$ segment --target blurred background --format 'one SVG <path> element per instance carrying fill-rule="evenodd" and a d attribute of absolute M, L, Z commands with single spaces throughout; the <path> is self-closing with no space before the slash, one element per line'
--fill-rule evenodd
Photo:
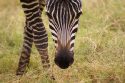
<path fill-rule="evenodd" d="M 45 72 L 43 71 L 41 62 L 40 57 L 34 46 L 33 48 L 29 68 L 27 68 L 27 72 L 24 76 L 20 77 L 16 77 L 15 73 L 18 64 L 19 56 L 21 50 L 23 38 L 23 34 L 25 22 L 25 17 L 19 1 L 20 0 L 0 0 L 0 83 L 55 83 L 125 83 L 125 0 L 82 0 L 83 4 L 83 13 L 81 17 L 80 16 L 79 28 L 76 39 L 75 46 L 75 61 L 73 65 L 69 68 L 65 70 L 63 70 L 59 68 L 55 65 L 53 61 L 54 57 L 54 47 L 51 35 L 49 30 L 47 17 L 44 10 L 43 16 L 43 20 L 47 30 L 49 37 L 49 54 L 53 71 L 51 72 L 55 74 L 56 81 L 53 81 L 48 78 L 45 77 Z"/>

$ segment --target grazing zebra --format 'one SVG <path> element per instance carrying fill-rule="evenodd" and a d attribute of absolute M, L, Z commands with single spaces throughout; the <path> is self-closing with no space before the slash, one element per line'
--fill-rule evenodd
<path fill-rule="evenodd" d="M 48 37 L 43 23 L 41 17 L 42 11 L 45 5 L 45 1 L 43 0 L 20 0 L 21 4 L 22 4 L 22 8 L 23 8 L 26 19 L 25 23 L 24 32 L 24 37 L 23 46 L 19 62 L 18 67 L 16 74 L 19 75 L 23 75 L 23 74 L 25 71 L 27 65 L 28 65 L 30 57 L 32 45 L 34 41 L 34 43 L 41 56 L 42 61 L 43 65 L 44 70 L 45 69 L 48 69 L 50 67 L 47 47 L 48 47 Z"/>
<path fill-rule="evenodd" d="M 77 31 L 79 18 L 82 12 L 82 4 L 81 0 L 46 0 L 46 12 L 49 19 L 49 26 L 51 30 L 52 36 L 55 43 L 56 52 L 55 53 L 55 62 L 59 67 L 63 69 L 67 68 L 73 63 L 74 59 L 74 51 L 73 53 L 74 47 L 75 35 Z M 24 39 L 23 46 L 21 54 L 17 71 L 17 75 L 22 75 L 24 72 L 29 62 L 30 55 L 32 46 L 33 41 L 34 42 L 36 47 L 39 52 L 40 53 L 43 65 L 43 68 L 48 69 L 50 66 L 48 56 L 48 49 L 47 51 L 48 43 L 48 39 L 46 31 L 43 23 L 41 17 L 42 11 L 45 5 L 45 1 L 41 0 L 20 0 L 23 9 L 26 17 L 25 27 L 24 30 Z"/>
<path fill-rule="evenodd" d="M 76 33 L 78 28 L 78 24 L 79 18 L 82 13 L 82 4 L 81 0 L 46 0 L 46 12 L 48 16 L 49 20 L 49 26 L 51 30 L 52 36 L 55 43 L 56 52 L 55 53 L 55 60 L 54 60 L 55 62 L 60 68 L 65 69 L 69 67 L 74 61 L 74 50 L 73 52 L 74 48 L 75 36 Z"/>

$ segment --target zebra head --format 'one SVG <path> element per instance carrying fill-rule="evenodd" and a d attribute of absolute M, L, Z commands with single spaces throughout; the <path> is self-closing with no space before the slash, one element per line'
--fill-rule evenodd
<path fill-rule="evenodd" d="M 49 19 L 49 26 L 51 30 L 53 41 L 54 39 L 56 51 L 55 54 L 55 60 L 54 60 L 55 62 L 60 68 L 65 69 L 69 67 L 74 61 L 74 50 L 73 52 L 74 46 L 75 35 L 76 33 L 78 28 L 78 24 L 79 18 L 82 12 L 82 4 L 81 0 L 46 0 L 46 12 Z"/>

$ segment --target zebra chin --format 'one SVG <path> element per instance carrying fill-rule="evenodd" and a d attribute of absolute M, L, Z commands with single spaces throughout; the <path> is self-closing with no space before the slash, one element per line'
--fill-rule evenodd
<path fill-rule="evenodd" d="M 59 51 L 58 50 L 55 56 L 55 59 L 54 60 L 56 65 L 60 67 L 62 69 L 66 69 L 73 64 L 74 60 L 74 53 L 65 49 L 63 49 Z"/>

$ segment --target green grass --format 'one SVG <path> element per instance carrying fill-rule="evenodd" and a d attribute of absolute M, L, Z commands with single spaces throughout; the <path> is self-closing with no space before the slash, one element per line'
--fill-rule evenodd
<path fill-rule="evenodd" d="M 0 1 L 0 83 L 125 83 L 125 0 L 90 0 L 92 1 L 87 0 L 83 0 L 83 13 L 81 17 L 80 18 L 79 28 L 76 39 L 75 46 L 75 61 L 73 65 L 69 68 L 65 70 L 63 70 L 59 68 L 55 65 L 53 60 L 54 58 L 54 48 L 52 38 L 49 30 L 47 17 L 46 16 L 44 12 L 43 17 L 43 19 L 47 30 L 49 35 L 49 52 L 52 68 L 51 68 L 54 75 L 56 79 L 56 81 L 52 81 L 51 79 L 47 78 L 46 77 L 46 72 L 42 70 L 42 65 L 40 60 L 40 56 L 34 46 L 31 57 L 30 66 L 31 67 L 27 68 L 28 72 L 23 76 L 18 78 L 15 74 L 17 68 L 19 57 L 20 52 L 21 50 L 23 38 L 24 16 L 23 10 L 21 8 L 19 1 L 14 0 L 12 3 L 12 1 L 4 0 L 5 1 Z"/>

